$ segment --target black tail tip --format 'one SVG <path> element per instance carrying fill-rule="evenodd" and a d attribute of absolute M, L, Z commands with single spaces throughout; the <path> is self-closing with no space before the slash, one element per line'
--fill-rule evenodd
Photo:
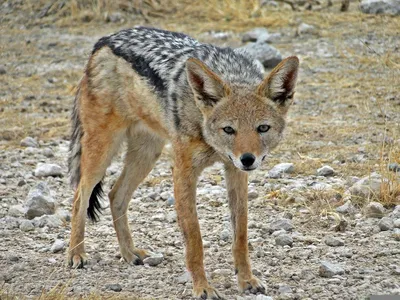
<path fill-rule="evenodd" d="M 99 199 L 102 198 L 103 194 L 102 182 L 100 181 L 94 188 L 90 197 L 89 201 L 89 205 L 87 210 L 87 214 L 89 219 L 94 222 L 98 222 L 99 220 L 99 216 L 101 213 L 102 207 L 101 207 Z"/>

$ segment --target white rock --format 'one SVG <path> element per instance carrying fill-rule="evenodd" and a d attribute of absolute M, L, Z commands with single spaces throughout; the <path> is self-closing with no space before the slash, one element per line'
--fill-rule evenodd
<path fill-rule="evenodd" d="M 143 262 L 145 264 L 147 264 L 151 266 L 156 266 L 160 264 L 163 260 L 164 258 L 162 254 L 151 254 L 151 256 L 144 259 Z"/>
<path fill-rule="evenodd" d="M 268 172 L 268 176 L 271 178 L 280 178 L 285 173 L 293 173 L 294 171 L 294 164 L 292 163 L 281 163 L 276 165 Z"/>
<path fill-rule="evenodd" d="M 384 215 L 385 211 L 385 209 L 381 203 L 375 202 L 370 202 L 365 208 L 365 212 L 368 217 L 371 217 L 380 218 Z"/>
<path fill-rule="evenodd" d="M 15 217 L 19 217 L 24 215 L 25 213 L 25 208 L 21 205 L 17 204 L 19 205 L 14 205 L 10 207 L 8 211 L 8 215 Z"/>
<path fill-rule="evenodd" d="M 336 264 L 331 263 L 326 261 L 322 261 L 319 268 L 319 275 L 322 277 L 330 278 L 334 276 L 335 275 L 340 275 L 344 274 L 344 269 L 340 266 Z"/>
<path fill-rule="evenodd" d="M 255 299 L 256 300 L 273 300 L 273 298 L 269 296 L 265 296 L 265 295 L 260 294 L 256 296 Z"/>
<path fill-rule="evenodd" d="M 26 211 L 25 212 L 25 218 L 32 219 L 43 215 L 47 215 L 54 214 L 56 209 L 56 205 L 54 200 L 50 193 L 50 191 L 45 182 L 40 182 L 37 186 L 32 188 L 29 192 L 26 202 L 25 207 Z"/>
<path fill-rule="evenodd" d="M 39 163 L 36 168 L 34 174 L 38 177 L 57 176 L 62 176 L 63 174 L 62 168 L 59 165 L 55 164 Z"/>
<path fill-rule="evenodd" d="M 325 177 L 334 175 L 334 173 L 335 173 L 333 168 L 327 165 L 326 165 L 322 167 L 317 170 L 317 175 L 320 176 L 325 176 Z"/>
<path fill-rule="evenodd" d="M 360 8 L 362 12 L 369 14 L 383 14 L 396 15 L 400 15 L 400 1 L 398 0 L 362 0 L 360 4 Z"/>
<path fill-rule="evenodd" d="M 31 137 L 27 137 L 22 140 L 21 139 L 20 145 L 24 147 L 31 147 L 35 148 L 39 147 L 39 146 L 38 142 L 33 138 Z"/>
<path fill-rule="evenodd" d="M 371 173 L 370 175 L 363 178 L 358 181 L 351 187 L 349 189 L 350 194 L 356 196 L 363 198 L 367 198 L 368 199 L 374 196 L 379 195 L 381 187 L 382 181 L 382 176 L 376 173 Z"/>
<path fill-rule="evenodd" d="M 34 226 L 30 220 L 22 220 L 19 226 L 19 227 L 21 230 L 26 232 L 34 230 Z"/>
<path fill-rule="evenodd" d="M 65 242 L 63 240 L 57 239 L 56 239 L 52 246 L 51 245 L 51 249 L 50 247 L 51 252 L 56 253 L 62 251 L 65 245 Z"/>
<path fill-rule="evenodd" d="M 297 34 L 299 35 L 310 34 L 315 34 L 317 31 L 315 27 L 315 26 L 304 23 L 302 23 L 298 26 L 297 30 Z"/>

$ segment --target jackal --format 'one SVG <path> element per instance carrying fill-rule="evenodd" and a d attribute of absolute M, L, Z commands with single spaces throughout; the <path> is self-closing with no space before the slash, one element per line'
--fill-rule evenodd
<path fill-rule="evenodd" d="M 286 58 L 264 79 L 258 64 L 242 51 L 200 43 L 185 34 L 144 27 L 135 27 L 101 38 L 95 45 L 78 88 L 72 116 L 73 128 L 70 147 L 69 167 L 71 175 L 71 183 L 75 190 L 68 261 L 72 267 L 82 267 L 87 261 L 84 247 L 85 215 L 97 220 L 100 205 L 98 198 L 102 190 L 101 182 L 108 166 L 122 142 L 128 141 L 124 167 L 120 176 L 109 194 L 111 211 L 122 257 L 128 263 L 139 264 L 149 254 L 145 250 L 136 248 L 132 239 L 127 216 L 128 205 L 134 191 L 153 168 L 166 142 L 170 141 L 174 154 L 173 177 L 177 216 L 186 246 L 186 265 L 192 276 L 194 297 L 220 299 L 218 292 L 208 283 L 204 269 L 202 241 L 196 209 L 196 184 L 201 171 L 217 161 L 223 162 L 234 238 L 232 248 L 239 289 L 255 292 L 265 292 L 264 285 L 251 272 L 247 239 L 247 172 L 258 168 L 267 155 L 281 140 L 285 124 L 285 117 L 293 98 L 299 63 L 297 56 Z"/>

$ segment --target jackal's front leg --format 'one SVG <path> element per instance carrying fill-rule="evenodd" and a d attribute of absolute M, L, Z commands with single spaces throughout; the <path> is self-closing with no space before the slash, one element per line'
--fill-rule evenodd
<path fill-rule="evenodd" d="M 264 293 L 265 289 L 261 281 L 252 274 L 248 250 L 247 228 L 248 212 L 247 202 L 248 200 L 248 178 L 247 173 L 240 171 L 232 165 L 226 165 L 225 173 L 226 177 L 229 205 L 231 212 L 231 219 L 234 235 L 232 249 L 235 267 L 239 288 L 242 292 L 245 290 L 249 290 L 253 293 L 259 292 Z"/>
<path fill-rule="evenodd" d="M 208 283 L 204 269 L 203 256 L 203 246 L 196 208 L 196 185 L 199 172 L 193 165 L 192 155 L 188 149 L 182 145 L 176 145 L 175 150 L 175 162 L 173 171 L 174 185 L 174 192 L 176 201 L 175 205 L 179 224 L 184 236 L 186 247 L 186 264 L 187 268 L 191 274 L 193 283 L 193 295 L 202 299 L 221 299 L 216 290 Z"/>

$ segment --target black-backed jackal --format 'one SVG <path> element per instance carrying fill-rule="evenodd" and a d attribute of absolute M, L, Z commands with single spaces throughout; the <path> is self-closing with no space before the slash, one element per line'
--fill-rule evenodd
<path fill-rule="evenodd" d="M 178 222 L 183 233 L 186 246 L 186 264 L 193 281 L 193 292 L 196 297 L 218 299 L 218 292 L 208 283 L 204 269 L 202 240 L 196 209 L 196 185 L 198 177 L 203 169 L 217 161 L 224 162 L 229 205 L 234 236 L 232 249 L 236 274 L 240 290 L 249 289 L 253 292 L 264 292 L 265 288 L 259 279 L 252 274 L 248 252 L 247 233 L 247 171 L 258 168 L 267 155 L 281 140 L 285 124 L 285 117 L 293 98 L 299 62 L 296 57 L 285 58 L 265 79 L 256 63 L 244 53 L 230 48 L 221 48 L 207 44 L 202 44 L 186 35 L 152 28 L 136 27 L 102 38 L 97 42 L 89 59 L 76 96 L 73 114 L 73 127 L 69 163 L 72 184 L 75 190 L 72 218 L 72 227 L 68 257 L 69 264 L 74 267 L 82 266 L 87 260 L 84 247 L 85 216 L 96 219 L 100 207 L 98 197 L 101 190 L 101 181 L 112 159 L 123 140 L 128 141 L 124 168 L 119 178 L 109 194 L 110 206 L 122 257 L 129 263 L 141 263 L 148 253 L 134 246 L 127 218 L 128 205 L 134 191 L 152 169 L 167 140 L 171 142 L 174 154 L 173 180 Z"/>

